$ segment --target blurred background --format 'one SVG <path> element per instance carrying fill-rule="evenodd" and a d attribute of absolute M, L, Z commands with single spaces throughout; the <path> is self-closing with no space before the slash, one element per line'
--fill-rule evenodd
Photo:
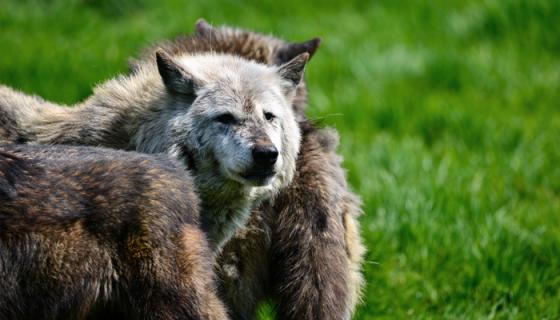
<path fill-rule="evenodd" d="M 365 214 L 361 219 L 362 234 L 368 250 L 364 267 L 367 280 L 364 300 L 354 319 L 387 318 L 458 318 L 463 319 L 560 318 L 560 0 L 416 1 L 259 1 L 257 5 L 245 1 L 113 0 L 57 1 L 1 0 L 0 9 L 0 83 L 61 103 L 72 104 L 88 96 L 94 85 L 127 70 L 127 59 L 149 43 L 192 31 L 196 20 L 202 16 L 215 25 L 228 24 L 271 34 L 295 41 L 321 36 L 324 43 L 306 70 L 310 94 L 309 117 L 340 130 L 342 144 L 339 150 L 344 156 L 352 188 L 363 197 Z M 271 306 L 262 306 L 262 319 L 273 314 Z"/>

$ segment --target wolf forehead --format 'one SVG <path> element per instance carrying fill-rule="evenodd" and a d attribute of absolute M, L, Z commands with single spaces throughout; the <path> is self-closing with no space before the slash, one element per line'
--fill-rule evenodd
<path fill-rule="evenodd" d="M 262 99 L 273 100 L 280 99 L 283 103 L 285 94 L 282 90 L 287 83 L 278 75 L 276 67 L 271 67 L 235 56 L 222 54 L 199 54 L 197 55 L 182 55 L 173 58 L 177 64 L 185 70 L 194 81 L 194 87 L 197 96 L 207 96 L 216 105 L 229 105 L 233 103 L 242 105 L 245 110 L 253 108 Z"/>

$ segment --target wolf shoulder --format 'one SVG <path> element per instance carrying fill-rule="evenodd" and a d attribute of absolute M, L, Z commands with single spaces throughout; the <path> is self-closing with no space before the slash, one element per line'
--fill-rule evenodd
<path fill-rule="evenodd" d="M 83 219 L 93 211 L 98 215 L 104 215 L 112 221 L 119 216 L 128 217 L 132 214 L 149 214 L 154 211 L 161 215 L 191 222 L 198 222 L 198 199 L 192 178 L 182 164 L 164 155 L 151 155 L 101 148 L 70 146 L 0 145 L 0 197 L 4 198 L 0 207 L 0 212 L 4 212 L 4 219 L 9 208 L 16 208 L 20 211 L 35 208 L 43 208 L 41 215 L 53 215 L 63 220 L 71 216 L 75 219 Z"/>

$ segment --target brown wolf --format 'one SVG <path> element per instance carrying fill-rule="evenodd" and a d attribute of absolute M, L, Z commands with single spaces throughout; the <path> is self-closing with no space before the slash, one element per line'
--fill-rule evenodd
<path fill-rule="evenodd" d="M 199 226 L 199 210 L 192 179 L 179 163 L 165 158 L 120 151 L 81 147 L 51 146 L 0 146 L 0 276 L 0 319 L 80 319 L 84 318 L 155 319 L 227 319 L 227 313 L 216 295 L 211 253 L 204 235 Z"/>

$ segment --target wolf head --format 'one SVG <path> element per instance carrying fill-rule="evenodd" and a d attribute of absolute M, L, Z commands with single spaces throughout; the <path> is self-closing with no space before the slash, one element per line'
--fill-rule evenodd
<path fill-rule="evenodd" d="M 289 183 L 293 175 L 300 142 L 300 132 L 292 110 L 290 106 L 297 87 L 302 78 L 304 67 L 310 55 L 305 53 L 278 67 L 273 67 L 248 61 L 234 56 L 214 54 L 171 56 L 163 51 L 157 51 L 156 56 L 158 70 L 167 93 L 166 104 L 170 107 L 164 121 L 171 145 L 169 151 L 185 161 L 199 178 L 211 180 L 225 179 L 250 187 L 278 188 Z M 218 182 L 214 181 L 216 188 L 224 186 Z"/>
<path fill-rule="evenodd" d="M 309 53 L 309 60 L 317 51 L 322 40 L 318 37 L 302 42 L 289 42 L 276 37 L 238 28 L 226 26 L 212 26 L 202 18 L 196 22 L 194 33 L 190 35 L 182 35 L 174 39 L 160 42 L 143 50 L 137 58 L 130 59 L 129 63 L 132 71 L 136 70 L 145 64 L 153 61 L 154 52 L 161 49 L 174 56 L 185 54 L 218 53 L 229 54 L 272 66 L 279 66 L 291 60 L 302 53 Z M 299 118 L 303 117 L 305 108 L 307 104 L 307 91 L 304 81 L 301 81 L 297 89 L 296 94 L 292 102 L 292 107 Z"/>

